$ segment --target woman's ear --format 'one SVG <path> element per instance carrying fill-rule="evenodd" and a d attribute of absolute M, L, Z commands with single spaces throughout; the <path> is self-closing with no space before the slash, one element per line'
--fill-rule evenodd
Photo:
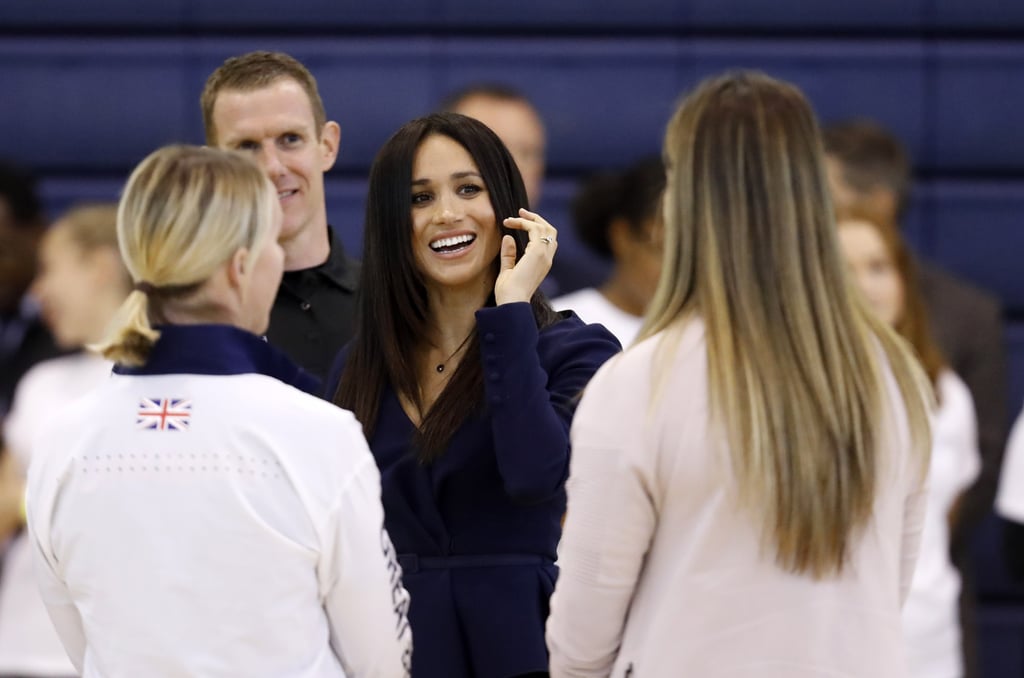
<path fill-rule="evenodd" d="M 618 261 L 626 257 L 631 248 L 635 245 L 635 234 L 633 233 L 628 220 L 623 217 L 616 217 L 609 222 L 607 233 L 608 241 L 614 260 Z"/>
<path fill-rule="evenodd" d="M 228 279 L 229 283 L 233 289 L 243 290 L 248 286 L 249 266 L 249 249 L 241 246 L 232 256 L 228 264 Z"/>

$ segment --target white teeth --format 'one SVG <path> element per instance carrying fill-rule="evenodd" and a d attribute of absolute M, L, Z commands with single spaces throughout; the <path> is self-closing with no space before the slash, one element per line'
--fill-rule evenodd
<path fill-rule="evenodd" d="M 292 195 L 298 191 L 295 189 L 289 189 L 291 190 L 279 191 L 278 193 L 278 197 L 280 198 L 284 198 L 289 196 Z"/>
<path fill-rule="evenodd" d="M 445 248 L 457 246 L 463 244 L 467 244 L 475 240 L 476 236 L 469 234 L 447 237 L 430 242 L 429 246 L 436 251 Z"/>

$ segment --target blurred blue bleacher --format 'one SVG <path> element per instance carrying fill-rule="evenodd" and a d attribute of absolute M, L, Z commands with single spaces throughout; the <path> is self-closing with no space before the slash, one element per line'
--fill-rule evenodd
<path fill-rule="evenodd" d="M 663 128 L 678 97 L 702 77 L 732 67 L 757 67 L 802 86 L 826 122 L 860 115 L 875 118 L 896 131 L 912 153 L 919 175 L 906 232 L 919 252 L 1000 297 L 1007 311 L 1012 413 L 1024 402 L 1024 139 L 1024 3 L 1020 0 L 817 0 L 633 0 L 520 0 L 516 3 L 482 3 L 477 0 L 293 0 L 284 7 L 277 1 L 170 0 L 148 3 L 135 0 L 7 0 L 0 4 L 0 130 L 0 154 L 35 168 L 43 178 L 43 193 L 52 216 L 81 199 L 115 199 L 128 170 L 155 146 L 171 142 L 202 142 L 198 97 L 206 76 L 226 57 L 253 49 L 282 49 L 303 60 L 318 78 L 329 115 L 343 125 L 341 155 L 327 185 L 329 214 L 350 249 L 361 250 L 366 171 L 378 146 L 403 122 L 430 110 L 447 91 L 475 80 L 503 81 L 522 88 L 537 104 L 548 125 L 550 158 L 542 211 L 561 228 L 559 261 L 599 278 L 606 265 L 581 247 L 571 232 L 567 207 L 581 175 L 594 169 L 620 166 L 659 149 Z M 976 564 L 983 603 L 980 620 L 986 676 L 1024 678 L 1024 594 L 1002 572 L 994 523 L 989 522 L 978 536 Z"/>

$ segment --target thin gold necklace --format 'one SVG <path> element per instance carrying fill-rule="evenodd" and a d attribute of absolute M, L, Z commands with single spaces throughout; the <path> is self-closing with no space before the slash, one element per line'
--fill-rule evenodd
<path fill-rule="evenodd" d="M 472 330 L 463 340 L 459 345 L 443 362 L 439 363 L 435 366 L 435 371 L 440 374 L 444 372 L 447 364 L 451 359 L 463 349 L 473 334 Z"/>

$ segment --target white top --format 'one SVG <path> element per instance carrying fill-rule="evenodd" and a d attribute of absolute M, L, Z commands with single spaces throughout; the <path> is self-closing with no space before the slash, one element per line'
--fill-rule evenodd
<path fill-rule="evenodd" d="M 115 377 L 54 420 L 37 445 L 38 460 L 29 471 L 29 527 L 43 596 L 72 660 L 86 678 L 198 676 L 329 678 L 408 675 L 412 639 L 405 616 L 408 601 L 391 543 L 383 527 L 379 475 L 357 422 L 349 413 L 262 374 L 222 376 L 176 374 Z"/>
<path fill-rule="evenodd" d="M 903 613 L 910 674 L 916 678 L 960 678 L 964 674 L 959 619 L 960 575 L 950 560 L 949 513 L 957 499 L 979 474 L 981 466 L 974 405 L 968 388 L 954 372 L 946 370 L 940 374 L 938 382 L 940 405 L 933 419 L 933 443 L 928 482 L 928 498 L 919 556 Z"/>
<path fill-rule="evenodd" d="M 587 324 L 601 324 L 615 336 L 623 347 L 631 346 L 642 326 L 643 318 L 627 313 L 613 304 L 596 288 L 584 288 L 554 299 L 551 303 L 555 311 L 572 310 Z"/>
<path fill-rule="evenodd" d="M 995 504 L 996 510 L 1002 517 L 1017 523 L 1024 523 L 1024 411 L 1016 420 L 1011 432 L 1006 449 L 1001 472 L 1000 483 Z"/>
<path fill-rule="evenodd" d="M 30 541 L 23 532 L 12 540 L 4 556 L 2 578 L 0 582 L 0 674 L 35 676 L 72 676 L 75 671 L 55 630 L 40 596 L 33 573 Z M 45 361 L 34 366 L 19 381 L 10 412 L 5 422 L 5 443 L 23 470 L 28 468 L 32 457 L 32 442 L 36 435 L 53 422 L 68 405 L 96 387 L 109 377 L 112 363 L 93 354 L 79 353 Z"/>
<path fill-rule="evenodd" d="M 728 454 L 717 454 L 709 438 L 707 353 L 702 322 L 693 320 L 680 331 L 676 350 L 655 353 L 665 332 L 642 342 L 606 363 L 587 387 L 573 423 L 568 509 L 560 560 L 562 567 L 552 600 L 547 629 L 552 678 L 573 676 L 817 678 L 894 678 L 907 676 L 899 613 L 912 574 L 924 512 L 923 467 L 910 454 L 909 432 L 898 390 L 890 373 L 886 384 L 895 409 L 880 438 L 884 451 L 872 518 L 854 545 L 842 575 L 818 581 L 779 569 L 770 550 L 759 550 L 760 527 L 739 504 Z M 654 373 L 667 375 L 657 399 L 651 397 Z"/>

